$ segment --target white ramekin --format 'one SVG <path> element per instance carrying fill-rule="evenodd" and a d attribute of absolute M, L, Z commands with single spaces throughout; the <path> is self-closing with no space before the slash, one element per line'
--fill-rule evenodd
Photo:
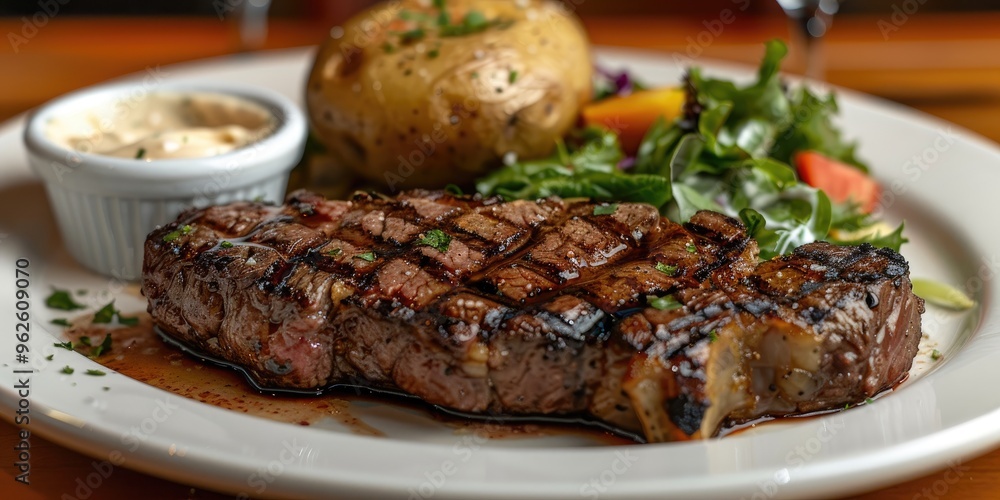
<path fill-rule="evenodd" d="M 97 272 L 123 280 L 140 279 L 144 238 L 156 227 L 172 221 L 185 209 L 244 200 L 260 199 L 279 203 L 283 198 L 290 171 L 302 157 L 307 133 L 306 121 L 295 103 L 275 92 L 257 87 L 206 82 L 161 83 L 152 88 L 138 82 L 101 85 L 73 92 L 43 105 L 30 116 L 24 134 L 30 165 L 43 180 L 66 247 L 81 264 Z M 149 162 L 78 152 L 61 147 L 46 137 L 45 124 L 54 117 L 143 97 L 153 92 L 208 92 L 232 95 L 255 102 L 270 111 L 276 120 L 275 131 L 258 142 L 222 155 L 189 159 L 166 159 Z"/>

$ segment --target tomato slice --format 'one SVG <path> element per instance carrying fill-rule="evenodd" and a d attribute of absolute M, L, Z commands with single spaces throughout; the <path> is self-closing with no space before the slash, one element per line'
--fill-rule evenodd
<path fill-rule="evenodd" d="M 850 165 L 835 160 L 815 151 L 805 151 L 795 154 L 794 161 L 797 172 L 802 181 L 811 186 L 823 190 L 834 203 L 845 203 L 852 200 L 859 204 L 861 210 L 866 213 L 871 213 L 877 204 L 881 189 L 876 181 L 860 170 Z"/>

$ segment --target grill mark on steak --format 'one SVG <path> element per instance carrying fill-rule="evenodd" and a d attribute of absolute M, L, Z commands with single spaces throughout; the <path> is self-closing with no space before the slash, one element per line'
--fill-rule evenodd
<path fill-rule="evenodd" d="M 309 192 L 294 192 L 282 208 L 246 202 L 185 212 L 176 222 L 151 233 L 146 242 L 143 287 L 153 319 L 161 329 L 184 344 L 242 366 L 261 387 L 316 390 L 342 381 L 409 393 L 440 406 L 466 412 L 530 415 L 588 415 L 630 432 L 642 431 L 650 442 L 711 436 L 723 425 L 755 418 L 843 407 L 890 387 L 906 375 L 918 343 L 922 302 L 911 293 L 906 262 L 896 252 L 864 246 L 849 249 L 820 243 L 803 246 L 791 255 L 757 265 L 756 245 L 738 221 L 720 214 L 699 211 L 685 226 L 669 222 L 648 205 L 623 203 L 610 215 L 593 215 L 593 202 L 554 199 L 509 202 L 419 190 L 392 198 L 360 193 L 345 201 L 329 201 Z M 433 228 L 452 237 L 446 251 L 418 243 Z M 683 307 L 663 312 L 647 305 L 647 296 L 675 296 Z M 163 237 L 185 225 L 191 227 L 172 242 Z M 372 262 L 358 257 L 372 251 Z"/>

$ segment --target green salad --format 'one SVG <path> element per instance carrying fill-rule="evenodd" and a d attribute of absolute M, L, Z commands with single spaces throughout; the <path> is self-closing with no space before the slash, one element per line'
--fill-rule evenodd
<path fill-rule="evenodd" d="M 902 224 L 893 231 L 876 231 L 877 220 L 852 201 L 833 203 L 825 192 L 802 182 L 791 164 L 797 151 L 813 151 L 865 173 L 868 167 L 855 155 L 855 145 L 845 140 L 832 120 L 838 111 L 834 95 L 819 96 L 805 87 L 788 88 L 779 77 L 780 64 L 788 49 L 781 41 L 768 41 L 756 82 L 743 87 L 727 80 L 707 78 L 698 67 L 690 68 L 684 80 L 686 98 L 683 113 L 670 124 L 661 118 L 647 131 L 635 156 L 627 158 L 614 131 L 593 127 L 576 130 L 557 144 L 556 152 L 548 158 L 514 162 L 478 180 L 476 187 L 483 195 L 500 195 L 507 199 L 532 199 L 549 196 L 588 197 L 597 200 L 643 202 L 659 207 L 662 214 L 675 222 L 685 222 L 698 210 L 715 210 L 741 219 L 759 244 L 763 259 L 787 253 L 803 244 L 819 240 L 851 245 L 866 243 L 898 250 L 905 241 Z"/>

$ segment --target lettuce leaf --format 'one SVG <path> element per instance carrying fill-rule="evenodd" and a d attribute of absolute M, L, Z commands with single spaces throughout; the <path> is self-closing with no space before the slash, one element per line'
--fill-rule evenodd
<path fill-rule="evenodd" d="M 498 194 L 507 198 L 533 199 L 546 196 L 587 197 L 603 201 L 651 203 L 676 222 L 685 222 L 698 210 L 715 210 L 741 219 L 758 242 L 762 259 L 785 254 L 804 244 L 824 239 L 847 245 L 869 243 L 897 250 L 904 241 L 902 225 L 891 234 L 871 236 L 855 241 L 835 241 L 830 235 L 831 228 L 846 233 L 870 227 L 877 222 L 853 204 L 833 204 L 823 191 L 800 183 L 790 163 L 796 151 L 815 150 L 867 172 L 867 166 L 855 156 L 855 144 L 845 141 L 833 120 L 839 110 L 833 94 L 822 98 L 805 88 L 789 90 L 779 77 L 780 63 L 788 51 L 782 41 L 768 41 L 756 81 L 742 87 L 729 80 L 706 78 L 698 67 L 691 67 L 684 81 L 688 96 L 683 115 L 671 124 L 660 119 L 648 130 L 634 159 L 624 159 L 616 136 L 610 131 L 590 128 L 572 133 L 549 158 L 517 162 L 499 169 L 477 183 L 477 190 L 484 195 Z M 627 171 L 618 167 L 626 163 L 635 166 Z"/>

